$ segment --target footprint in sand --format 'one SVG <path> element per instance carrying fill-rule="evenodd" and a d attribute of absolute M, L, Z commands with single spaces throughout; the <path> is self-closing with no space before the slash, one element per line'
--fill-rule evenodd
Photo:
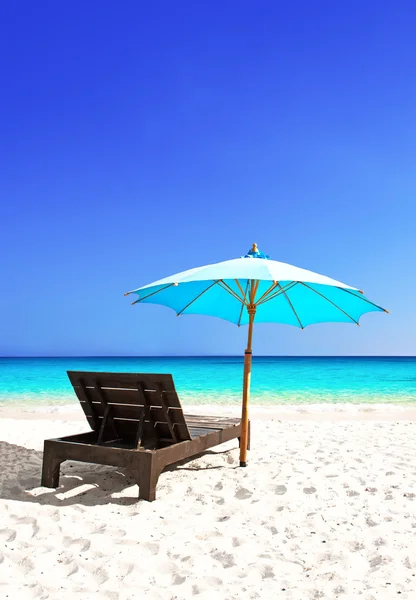
<path fill-rule="evenodd" d="M 34 565 L 32 561 L 28 558 L 26 557 L 21 561 L 19 562 L 19 566 L 23 571 L 26 576 L 30 571 L 32 571 L 34 569 Z"/>
<path fill-rule="evenodd" d="M 352 497 L 358 496 L 360 495 L 359 492 L 353 490 L 349 490 L 346 492 L 347 496 Z"/>
<path fill-rule="evenodd" d="M 220 482 L 218 483 L 214 486 L 214 490 L 217 491 L 219 491 L 223 489 L 223 484 Z"/>
<path fill-rule="evenodd" d="M 211 555 L 214 559 L 221 563 L 224 568 L 229 568 L 235 565 L 234 556 L 225 552 L 212 552 Z"/>
<path fill-rule="evenodd" d="M 375 546 L 378 547 L 386 545 L 386 541 L 384 539 L 380 538 L 378 538 L 374 543 Z"/>
<path fill-rule="evenodd" d="M 365 549 L 365 545 L 363 543 L 359 542 L 353 542 L 349 544 L 350 550 L 353 552 L 360 552 Z"/>
<path fill-rule="evenodd" d="M 79 569 L 75 561 L 70 561 L 72 562 L 68 563 L 70 567 L 70 569 L 67 574 L 67 577 L 69 577 L 72 575 L 73 575 L 79 571 Z"/>
<path fill-rule="evenodd" d="M 333 589 L 334 594 L 337 595 L 346 593 L 345 589 L 340 585 Z"/>
<path fill-rule="evenodd" d="M 0 539 L 3 543 L 10 542 L 14 541 L 16 537 L 16 532 L 15 530 L 6 528 L 7 529 L 1 529 L 0 532 Z"/>
<path fill-rule="evenodd" d="M 99 526 L 90 533 L 94 534 L 105 534 L 106 532 L 106 525 L 104 524 L 102 524 Z"/>
<path fill-rule="evenodd" d="M 102 568 L 99 568 L 94 571 L 93 570 L 93 575 L 99 584 L 102 584 L 106 582 L 109 578 L 108 574 L 106 570 Z"/>
<path fill-rule="evenodd" d="M 284 495 L 287 491 L 287 487 L 284 485 L 277 485 L 275 489 L 275 494 L 278 495 Z"/>
<path fill-rule="evenodd" d="M 185 562 L 189 561 L 191 557 L 189 555 L 184 557 L 183 556 L 180 560 L 182 561 L 180 562 Z"/>
<path fill-rule="evenodd" d="M 155 555 L 159 553 L 159 544 L 149 542 L 142 545 L 149 551 L 151 555 Z"/>
<path fill-rule="evenodd" d="M 31 525 L 33 529 L 31 537 L 33 538 L 39 531 L 39 527 L 37 521 L 37 519 L 29 517 L 20 517 L 15 520 L 19 524 L 26 524 Z"/>
<path fill-rule="evenodd" d="M 225 515 L 220 517 L 217 520 L 217 522 L 224 522 L 229 520 L 231 516 Z"/>
<path fill-rule="evenodd" d="M 266 565 L 262 573 L 262 579 L 267 579 L 269 578 L 274 579 L 275 575 L 273 570 L 271 566 L 267 565 Z"/>
<path fill-rule="evenodd" d="M 112 591 L 106 591 L 105 593 L 104 591 L 104 596 L 109 600 L 119 600 L 119 596 L 118 592 Z"/>
<path fill-rule="evenodd" d="M 370 566 L 373 571 L 375 569 L 383 563 L 383 559 L 382 556 L 379 555 L 369 561 Z"/>
<path fill-rule="evenodd" d="M 311 486 L 312 487 L 306 487 L 303 489 L 303 493 L 306 494 L 313 494 L 317 491 L 315 487 Z"/>
<path fill-rule="evenodd" d="M 207 577 L 206 579 L 206 583 L 213 588 L 217 587 L 218 588 L 223 585 L 223 580 L 217 577 L 211 576 L 213 577 Z"/>
<path fill-rule="evenodd" d="M 80 552 L 84 552 L 89 550 L 90 549 L 91 543 L 89 540 L 81 538 L 74 539 L 69 537 L 64 537 L 63 540 L 63 545 L 64 547 L 68 547 L 74 545 L 79 545 L 80 547 Z"/>
<path fill-rule="evenodd" d="M 252 496 L 252 492 L 244 488 L 240 488 L 236 491 L 235 496 L 236 499 L 242 500 L 250 498 Z"/>
<path fill-rule="evenodd" d="M 124 568 L 126 569 L 124 573 L 121 578 L 123 580 L 131 574 L 135 569 L 135 565 L 130 563 L 125 565 L 124 564 L 123 570 L 124 572 Z"/>

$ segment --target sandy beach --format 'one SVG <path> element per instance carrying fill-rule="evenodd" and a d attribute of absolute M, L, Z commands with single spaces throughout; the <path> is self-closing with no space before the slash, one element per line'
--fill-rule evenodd
<path fill-rule="evenodd" d="M 237 443 L 231 442 L 215 448 L 203 456 L 165 471 L 160 477 L 155 503 L 137 502 L 137 487 L 127 474 L 115 468 L 68 462 L 61 466 L 61 486 L 56 491 L 40 487 L 43 439 L 89 430 L 78 408 L 38 411 L 5 409 L 0 412 L 0 575 L 1 597 L 15 600 L 61 598 L 125 600 L 142 597 L 153 600 L 188 599 L 286 598 L 296 600 L 327 598 L 374 600 L 397 597 L 412 599 L 416 598 L 416 445 L 414 408 L 367 407 L 297 408 L 253 408 L 252 413 L 252 447 L 248 469 L 239 469 Z M 207 413 L 238 414 L 238 407 L 203 407 Z"/>

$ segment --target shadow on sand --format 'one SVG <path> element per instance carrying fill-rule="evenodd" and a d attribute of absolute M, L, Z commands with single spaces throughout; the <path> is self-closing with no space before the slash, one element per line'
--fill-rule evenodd
<path fill-rule="evenodd" d="M 40 487 L 43 452 L 0 441 L 0 499 L 37 503 L 41 505 L 61 506 L 69 506 L 78 504 L 93 506 L 110 504 L 121 505 L 131 505 L 138 502 L 138 488 L 133 478 L 129 476 L 128 472 L 122 472 L 119 468 L 85 463 L 67 461 L 61 464 L 60 487 L 56 489 Z M 233 464 L 213 466 L 186 466 L 199 457 L 194 456 L 166 468 L 164 472 L 181 470 L 196 471 L 236 468 Z M 124 496 L 116 497 L 125 489 L 133 486 L 133 496 L 129 497 Z M 231 450 L 225 451 L 205 451 L 203 456 L 212 455 L 230 454 Z"/>

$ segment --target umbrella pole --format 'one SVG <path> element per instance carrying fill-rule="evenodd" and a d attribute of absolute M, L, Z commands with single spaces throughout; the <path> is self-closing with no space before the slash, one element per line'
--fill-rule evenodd
<path fill-rule="evenodd" d="M 252 340 L 254 319 L 256 310 L 256 305 L 248 305 L 249 320 L 248 337 L 247 347 L 245 351 L 244 362 L 243 391 L 242 413 L 241 420 L 240 454 L 240 467 L 246 467 L 247 465 L 248 428 L 248 404 L 250 393 L 251 372 L 252 358 Z"/>

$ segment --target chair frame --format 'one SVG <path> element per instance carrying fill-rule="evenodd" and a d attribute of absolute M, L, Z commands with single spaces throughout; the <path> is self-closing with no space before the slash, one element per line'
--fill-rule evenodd
<path fill-rule="evenodd" d="M 241 419 L 221 417 L 184 415 L 175 389 L 171 375 L 148 374 L 67 372 L 93 431 L 44 441 L 44 449 L 41 486 L 58 488 L 61 463 L 68 460 L 113 466 L 124 468 L 131 473 L 139 487 L 139 499 L 155 501 L 158 478 L 165 467 L 196 456 L 217 445 L 236 439 L 241 440 Z M 158 416 L 159 421 L 152 417 L 152 412 Z M 137 394 L 132 400 L 132 391 Z M 136 400 L 143 403 L 138 405 Z"/>

